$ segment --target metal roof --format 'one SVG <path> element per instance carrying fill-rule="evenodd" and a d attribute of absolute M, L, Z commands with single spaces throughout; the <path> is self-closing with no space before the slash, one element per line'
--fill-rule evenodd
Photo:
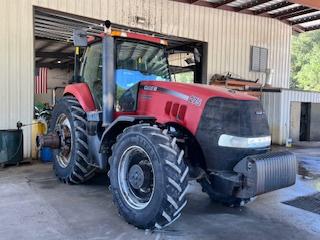
<path fill-rule="evenodd" d="M 293 29 L 297 32 L 305 32 L 320 29 L 320 1 L 302 0 L 291 0 L 287 1 L 281 0 L 171 0 L 174 1 L 197 5 L 230 11 L 272 18 L 277 19 L 287 24 L 292 25 Z"/>

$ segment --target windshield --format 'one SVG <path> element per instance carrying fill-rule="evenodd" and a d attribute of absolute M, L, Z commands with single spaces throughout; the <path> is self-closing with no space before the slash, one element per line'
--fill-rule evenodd
<path fill-rule="evenodd" d="M 116 49 L 117 53 L 116 70 L 116 75 L 117 85 L 124 89 L 127 89 L 140 81 L 145 80 L 158 80 L 169 81 L 170 79 L 169 68 L 165 50 L 162 46 L 158 46 L 145 43 L 136 42 L 125 40 L 118 40 Z"/>

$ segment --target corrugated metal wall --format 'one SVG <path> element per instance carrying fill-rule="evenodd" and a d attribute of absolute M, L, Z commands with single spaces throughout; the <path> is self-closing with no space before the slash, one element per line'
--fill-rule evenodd
<path fill-rule="evenodd" d="M 279 87 L 288 87 L 290 58 L 290 49 L 291 27 L 276 20 L 196 6 L 165 0 L 4 0 L 0 9 L 1 38 L 0 55 L 0 68 L 1 86 L 0 91 L 2 99 L 0 103 L 1 118 L 0 125 L 1 129 L 13 128 L 16 121 L 21 120 L 28 124 L 32 119 L 33 103 L 33 52 L 32 5 L 103 20 L 108 19 L 116 23 L 129 26 L 143 28 L 156 32 L 208 42 L 208 79 L 215 73 L 222 73 L 231 72 L 238 76 L 249 79 L 264 79 L 264 74 L 249 72 L 249 65 L 250 45 L 265 47 L 269 49 L 269 67 L 275 70 L 273 85 Z M 25 156 L 30 156 L 30 128 L 25 129 Z M 145 17 L 148 23 L 144 26 L 138 26 L 135 21 L 136 16 Z"/>
<path fill-rule="evenodd" d="M 290 117 L 291 115 L 290 110 L 291 102 L 301 102 L 320 103 L 320 93 L 314 92 L 298 91 L 282 89 L 280 93 L 264 93 L 262 98 L 262 102 L 265 110 L 268 116 L 270 128 L 272 135 L 272 139 L 273 143 L 281 144 L 285 144 L 286 140 L 289 136 L 290 122 Z"/>
<path fill-rule="evenodd" d="M 215 73 L 222 73 L 231 72 L 240 77 L 253 80 L 265 78 L 265 74 L 250 72 L 249 69 L 250 45 L 254 45 L 267 48 L 269 49 L 269 62 L 268 67 L 275 70 L 275 74 L 273 85 L 277 87 L 281 87 L 285 88 L 289 86 L 288 81 L 289 80 L 291 27 L 277 20 L 214 9 L 171 1 L 165 0 L 67 0 L 33 0 L 34 5 L 61 11 L 65 11 L 79 15 L 99 19 L 109 19 L 113 22 L 127 26 L 138 27 L 161 33 L 208 42 L 208 79 Z M 137 15 L 146 18 L 146 24 L 142 26 L 137 25 L 135 19 Z"/>
<path fill-rule="evenodd" d="M 265 111 L 267 115 L 271 134 L 272 136 L 272 141 L 273 143 L 277 143 L 281 142 L 281 139 L 279 134 L 281 131 L 281 115 L 280 111 L 281 107 L 281 93 L 263 93 L 262 98 L 262 103 Z"/>
<path fill-rule="evenodd" d="M 32 7 L 29 0 L 6 0 L 1 2 L 0 13 L 0 27 L 1 31 L 0 36 L 0 119 L 0 129 L 16 128 L 16 124 L 19 120 L 26 124 L 32 122 L 33 106 L 33 73 L 34 69 L 33 64 L 33 46 Z M 25 157 L 30 156 L 31 148 L 31 143 L 30 139 L 31 133 L 31 127 L 25 127 L 24 130 L 25 139 L 24 143 Z"/>

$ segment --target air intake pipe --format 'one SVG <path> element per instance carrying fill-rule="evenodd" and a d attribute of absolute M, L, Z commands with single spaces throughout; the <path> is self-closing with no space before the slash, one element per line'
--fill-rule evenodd
<path fill-rule="evenodd" d="M 103 45 L 102 64 L 102 70 L 103 92 L 103 125 L 106 126 L 110 124 L 113 120 L 114 116 L 114 110 L 115 88 L 115 47 L 114 38 L 110 35 L 111 29 L 111 22 L 107 20 L 105 23 L 105 35 L 102 40 Z"/>

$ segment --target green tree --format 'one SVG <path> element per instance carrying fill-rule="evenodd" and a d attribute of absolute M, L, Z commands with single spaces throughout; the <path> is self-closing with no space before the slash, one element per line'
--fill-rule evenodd
<path fill-rule="evenodd" d="M 306 90 L 320 91 L 320 47 L 319 45 L 315 47 L 314 46 L 312 53 L 308 55 L 310 56 L 308 58 L 309 62 L 303 66 L 302 67 L 300 71 L 296 75 L 298 80 L 297 84 L 298 88 Z"/>
<path fill-rule="evenodd" d="M 315 31 L 301 34 L 293 37 L 292 46 L 292 53 L 291 76 L 291 88 L 296 88 L 305 90 L 309 90 L 320 91 L 320 31 Z"/>

